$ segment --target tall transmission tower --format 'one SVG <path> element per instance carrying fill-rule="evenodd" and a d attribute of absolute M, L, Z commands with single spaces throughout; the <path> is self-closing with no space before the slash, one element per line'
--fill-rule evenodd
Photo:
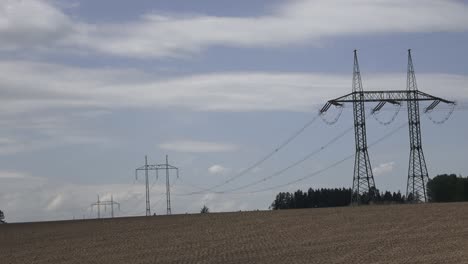
<path fill-rule="evenodd" d="M 135 178 L 137 181 L 138 177 L 138 171 L 144 171 L 145 173 L 145 181 L 146 201 L 146 216 L 151 216 L 150 197 L 149 175 L 149 170 L 155 170 L 156 172 L 156 179 L 158 176 L 157 171 L 157 165 L 149 165 L 148 162 L 146 154 L 145 156 L 145 165 L 144 165 L 140 167 L 135 170 Z"/>
<path fill-rule="evenodd" d="M 375 188 L 367 150 L 365 130 L 366 131 L 363 108 L 364 104 L 369 102 L 378 103 L 373 109 L 372 113 L 378 112 L 386 103 L 399 104 L 406 101 L 408 105 L 408 118 L 410 134 L 410 159 L 407 188 L 407 197 L 412 195 L 412 199 L 423 202 L 427 200 L 426 183 L 429 178 L 428 175 L 421 144 L 421 134 L 419 110 L 419 101 L 431 101 L 431 104 L 425 108 L 424 112 L 429 112 L 442 102 L 442 103 L 455 105 L 455 102 L 444 99 L 422 92 L 417 89 L 416 81 L 410 51 L 408 55 L 408 65 L 407 90 L 379 91 L 365 91 L 354 88 L 357 84 L 361 86 L 358 64 L 355 50 L 355 67 L 353 77 L 353 92 L 332 100 L 329 100 L 320 111 L 323 115 L 332 105 L 341 107 L 346 103 L 353 103 L 354 111 L 356 146 L 356 159 L 353 183 L 353 197 L 352 202 L 356 202 L 355 197 L 355 193 L 359 197 L 367 191 L 370 198 L 373 198 L 372 187 Z"/>
<path fill-rule="evenodd" d="M 118 207 L 119 212 L 120 210 L 120 203 L 116 202 L 113 200 L 113 196 L 111 194 L 111 200 L 105 201 L 100 200 L 99 194 L 97 197 L 97 202 L 92 204 L 91 205 L 92 209 L 95 205 L 97 208 L 97 218 L 100 219 L 101 217 L 101 206 L 105 206 L 104 207 L 105 212 L 107 210 L 107 206 L 110 206 L 111 210 L 111 217 L 114 218 L 114 205 L 117 205 Z"/>
<path fill-rule="evenodd" d="M 410 92 L 408 96 L 410 100 L 407 102 L 408 112 L 408 119 L 410 142 L 410 151 L 407 186 L 407 197 L 411 200 L 418 202 L 420 201 L 427 202 L 426 187 L 429 177 L 423 151 L 422 146 L 420 116 L 418 96 L 418 93 Z M 408 52 L 407 87 L 407 91 L 418 91 L 410 48 Z"/>
<path fill-rule="evenodd" d="M 166 191 L 167 211 L 167 215 L 171 215 L 171 208 L 170 189 L 170 175 L 169 171 L 171 170 L 175 170 L 177 175 L 177 178 L 179 178 L 179 172 L 178 168 L 169 164 L 168 159 L 168 155 L 166 155 L 166 163 L 164 164 L 160 164 L 156 165 L 156 170 L 165 170 L 166 174 Z"/>
<path fill-rule="evenodd" d="M 356 148 L 352 194 L 352 204 L 359 204 L 363 195 L 367 193 L 370 199 L 372 199 L 373 191 L 375 188 L 375 184 L 368 152 L 366 131 L 365 116 L 365 110 L 363 98 L 364 94 L 356 49 L 354 51 L 353 83 L 352 93 L 353 91 L 353 107 L 354 119 L 355 141 Z"/>

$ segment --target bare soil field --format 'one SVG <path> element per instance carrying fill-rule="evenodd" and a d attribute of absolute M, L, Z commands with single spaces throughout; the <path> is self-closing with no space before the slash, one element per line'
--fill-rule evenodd
<path fill-rule="evenodd" d="M 0 263 L 154 263 L 468 263 L 468 203 L 397 205 L 314 209 L 181 215 L 33 223 L 0 225 Z"/>

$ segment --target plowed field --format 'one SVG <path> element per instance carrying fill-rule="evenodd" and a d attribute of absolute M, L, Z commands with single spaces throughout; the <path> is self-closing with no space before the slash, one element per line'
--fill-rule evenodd
<path fill-rule="evenodd" d="M 105 263 L 291 263 L 468 263 L 468 203 L 445 204 L 398 205 L 273 211 L 220 213 L 107 219 L 14 224 L 0 225 L 0 263 Z"/>

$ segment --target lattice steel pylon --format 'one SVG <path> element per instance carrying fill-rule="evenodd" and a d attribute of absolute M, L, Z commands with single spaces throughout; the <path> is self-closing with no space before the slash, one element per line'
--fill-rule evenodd
<path fill-rule="evenodd" d="M 426 187 L 429 177 L 423 151 L 422 146 L 420 117 L 418 93 L 409 92 L 408 96 L 410 100 L 407 101 L 408 111 L 408 119 L 410 143 L 410 151 L 407 186 L 407 198 L 416 202 L 426 202 L 427 200 Z M 411 53 L 411 50 L 408 50 L 407 88 L 407 91 L 418 91 Z"/>
<path fill-rule="evenodd" d="M 167 215 L 171 215 L 172 213 L 171 207 L 170 188 L 171 188 L 170 181 L 170 175 L 169 171 L 171 170 L 175 170 L 177 174 L 177 178 L 179 178 L 179 169 L 176 167 L 169 164 L 168 159 L 168 155 L 166 155 L 166 160 L 165 164 L 159 164 L 155 167 L 157 171 L 160 170 L 165 170 L 166 174 L 166 199 L 167 211 Z"/>
<path fill-rule="evenodd" d="M 135 170 L 135 180 L 139 179 L 138 178 L 138 171 L 145 171 L 145 190 L 146 202 L 145 200 L 146 206 L 146 216 L 151 216 L 150 196 L 149 176 L 149 171 L 152 170 L 156 171 L 156 178 L 158 177 L 157 172 L 157 165 L 149 165 L 148 163 L 147 156 L 145 156 L 145 165 L 140 167 Z"/>
<path fill-rule="evenodd" d="M 407 187 L 407 196 L 414 201 L 422 202 L 427 201 L 427 197 L 426 186 L 429 179 L 422 149 L 420 120 L 419 109 L 419 101 L 431 102 L 424 110 L 425 114 L 431 111 L 441 103 L 449 104 L 454 106 L 457 103 L 422 92 L 417 89 L 416 81 L 410 50 L 408 54 L 408 65 L 407 90 L 377 91 L 363 91 L 356 54 L 355 50 L 355 56 L 353 80 L 353 92 L 329 101 L 324 105 L 320 111 L 321 114 L 325 113 L 332 105 L 340 107 L 347 103 L 353 103 L 354 111 L 356 150 L 356 154 L 355 167 L 353 181 L 353 192 L 352 203 L 354 204 L 375 198 L 376 192 L 374 180 L 367 150 L 364 103 L 379 103 L 373 108 L 372 112 L 378 112 L 386 103 L 395 104 L 400 104 L 407 101 L 408 107 L 408 117 L 410 136 L 410 160 Z"/>
<path fill-rule="evenodd" d="M 92 208 L 96 206 L 97 208 L 97 218 L 100 219 L 101 217 L 101 206 L 105 206 L 104 207 L 106 211 L 107 206 L 110 206 L 111 208 L 111 217 L 114 218 L 114 205 L 117 205 L 120 212 L 120 203 L 117 202 L 113 200 L 113 196 L 111 194 L 111 200 L 107 201 L 104 201 L 100 200 L 100 196 L 98 194 L 97 198 L 97 202 L 90 205 L 91 207 Z"/>
<path fill-rule="evenodd" d="M 353 96 L 353 108 L 354 118 L 355 140 L 356 148 L 352 194 L 352 204 L 358 204 L 362 202 L 362 199 L 372 199 L 375 191 L 375 184 L 371 164 L 369 159 L 367 143 L 364 100 L 364 94 L 361 77 L 357 55 L 357 51 L 354 49 L 353 88 L 352 86 Z"/>

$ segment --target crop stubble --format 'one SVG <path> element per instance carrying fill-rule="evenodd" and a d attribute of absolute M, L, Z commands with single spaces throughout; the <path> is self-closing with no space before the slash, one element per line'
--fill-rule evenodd
<path fill-rule="evenodd" d="M 468 202 L 447 204 L 393 205 L 313 209 L 180 215 L 34 223 L 0 225 L 0 263 L 194 263 L 468 263 Z"/>

